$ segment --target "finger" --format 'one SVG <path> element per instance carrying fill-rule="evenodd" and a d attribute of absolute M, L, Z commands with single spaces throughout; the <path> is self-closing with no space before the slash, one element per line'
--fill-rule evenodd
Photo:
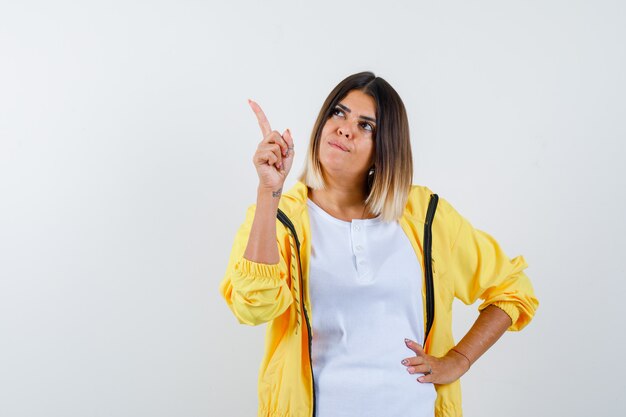
<path fill-rule="evenodd" d="M 283 156 L 287 154 L 288 147 L 287 143 L 280 133 L 277 131 L 272 131 L 268 136 L 263 139 L 267 143 L 274 143 L 280 146 L 281 152 Z"/>
<path fill-rule="evenodd" d="M 259 152 L 260 151 L 269 151 L 276 152 L 277 157 L 278 156 L 282 154 L 282 150 L 280 146 L 278 144 L 274 143 L 261 143 L 258 147 Z"/>
<path fill-rule="evenodd" d="M 427 374 L 417 378 L 416 380 L 421 383 L 433 383 L 435 380 L 435 376 L 434 378 L 433 374 Z"/>
<path fill-rule="evenodd" d="M 270 151 L 268 154 L 268 164 L 270 165 L 274 165 L 278 168 L 280 168 L 280 159 L 278 155 L 276 155 L 276 152 Z"/>
<path fill-rule="evenodd" d="M 249 104 L 256 116 L 264 138 L 272 131 L 269 122 L 265 114 L 259 105 L 255 102 L 249 99 L 248 100 Z"/>
<path fill-rule="evenodd" d="M 401 361 L 402 364 L 406 366 L 411 366 L 420 365 L 424 363 L 425 363 L 425 361 L 424 357 L 417 356 L 413 356 L 405 359 Z"/>
<path fill-rule="evenodd" d="M 429 374 L 433 371 L 430 365 L 426 363 L 423 364 L 415 366 L 410 366 L 406 369 L 409 374 L 414 374 L 418 373 L 425 374 Z"/>
<path fill-rule="evenodd" d="M 277 160 L 278 163 L 282 163 L 282 152 L 281 148 L 278 144 L 274 143 L 266 143 L 268 144 L 263 144 L 259 145 L 259 150 L 262 151 L 267 151 L 271 152 L 276 156 Z"/>
<path fill-rule="evenodd" d="M 288 146 L 288 151 L 287 156 L 289 157 L 293 157 L 294 153 L 294 145 L 290 130 L 288 128 L 282 135 Z"/>
<path fill-rule="evenodd" d="M 275 153 L 269 150 L 258 152 L 255 155 L 255 164 L 259 165 L 260 164 L 264 164 L 273 165 L 277 163 L 278 162 L 278 158 L 275 154 Z"/>
<path fill-rule="evenodd" d="M 405 343 L 407 347 L 413 351 L 419 356 L 424 356 L 426 355 L 421 345 L 409 339 L 405 339 Z"/>
<path fill-rule="evenodd" d="M 286 141 L 289 147 L 293 147 L 294 145 L 292 135 L 290 129 L 286 129 L 283 135 L 283 137 Z"/>

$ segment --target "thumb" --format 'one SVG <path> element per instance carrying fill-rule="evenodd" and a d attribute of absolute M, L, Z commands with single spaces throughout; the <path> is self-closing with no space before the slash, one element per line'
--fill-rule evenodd
<path fill-rule="evenodd" d="M 425 353 L 421 345 L 416 342 L 409 339 L 405 339 L 405 343 L 407 347 L 413 351 L 419 356 L 423 356 L 426 354 Z"/>

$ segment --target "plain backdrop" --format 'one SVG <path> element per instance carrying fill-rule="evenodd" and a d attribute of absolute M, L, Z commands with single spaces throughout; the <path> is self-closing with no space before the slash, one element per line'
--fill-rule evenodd
<path fill-rule="evenodd" d="M 626 416 L 623 393 L 625 339 L 621 305 L 626 289 L 625 271 L 626 151 L 626 4 L 622 1 L 275 1 L 4 1 L 0 5 L 0 415 L 4 417 L 183 417 L 256 415 L 258 367 L 263 353 L 264 326 L 240 326 L 217 292 L 236 231 L 255 196 L 257 179 L 251 158 L 262 136 L 246 98 L 258 100 L 276 130 L 292 128 L 297 157 L 286 187 L 292 186 L 302 164 L 311 128 L 323 101 L 332 88 L 347 75 L 369 69 L 385 79 L 401 94 L 409 115 L 415 167 L 414 183 L 430 186 L 474 224 L 496 237 L 509 256 L 524 255 L 540 304 L 534 321 L 520 333 L 508 333 L 462 378 L 465 416 Z M 476 306 L 455 305 L 454 335 L 459 340 L 477 316 Z"/>

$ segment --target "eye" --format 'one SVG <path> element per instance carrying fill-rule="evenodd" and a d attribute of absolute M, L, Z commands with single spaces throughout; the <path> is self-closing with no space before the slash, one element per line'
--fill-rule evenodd
<path fill-rule="evenodd" d="M 336 107 L 332 110 L 331 114 L 337 116 L 343 116 L 344 114 L 343 110 L 341 109 L 342 108 Z"/>
<path fill-rule="evenodd" d="M 374 128 L 372 124 L 365 122 L 361 122 L 360 125 L 366 130 L 370 132 L 373 132 L 374 130 Z"/>

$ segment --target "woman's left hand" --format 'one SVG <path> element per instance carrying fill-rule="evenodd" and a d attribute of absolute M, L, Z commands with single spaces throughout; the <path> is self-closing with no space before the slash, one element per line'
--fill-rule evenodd
<path fill-rule="evenodd" d="M 411 340 L 405 339 L 407 347 L 416 353 L 416 356 L 406 358 L 400 362 L 407 367 L 407 371 L 411 374 L 425 374 L 417 378 L 417 382 L 424 383 L 447 384 L 455 381 L 461 377 L 469 368 L 469 363 L 463 356 L 451 350 L 443 357 L 439 358 L 426 354 L 421 345 Z"/>

